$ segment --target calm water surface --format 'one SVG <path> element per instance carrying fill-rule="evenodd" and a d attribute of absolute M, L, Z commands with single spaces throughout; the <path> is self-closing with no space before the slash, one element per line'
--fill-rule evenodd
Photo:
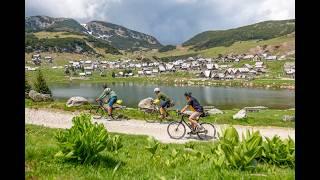
<path fill-rule="evenodd" d="M 177 108 L 180 108 L 185 105 L 185 99 L 183 95 L 185 91 L 192 92 L 193 96 L 197 98 L 202 105 L 207 106 L 214 106 L 221 109 L 240 108 L 247 106 L 255 106 L 262 105 L 270 108 L 281 109 L 291 108 L 295 106 L 295 90 L 271 90 L 247 88 L 231 87 L 187 86 L 159 85 L 160 89 L 174 100 Z M 94 83 L 73 83 L 69 84 L 54 84 L 50 85 L 54 99 L 61 99 L 65 100 L 73 96 L 81 96 L 87 98 L 90 102 L 94 102 L 94 99 L 99 96 L 103 89 L 102 84 Z M 137 107 L 138 102 L 143 98 L 154 97 L 153 89 L 158 85 L 135 83 L 114 83 L 108 85 L 115 90 L 119 97 L 119 98 L 123 100 L 123 104 L 129 107 Z"/>

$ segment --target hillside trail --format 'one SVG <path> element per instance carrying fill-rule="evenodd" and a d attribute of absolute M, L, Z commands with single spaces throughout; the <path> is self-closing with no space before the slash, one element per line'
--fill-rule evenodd
<path fill-rule="evenodd" d="M 187 135 L 182 139 L 179 140 L 171 139 L 167 133 L 167 123 L 149 123 L 145 121 L 141 120 L 137 120 L 131 119 L 132 120 L 114 121 L 109 121 L 101 119 L 102 120 L 93 120 L 94 122 L 103 123 L 107 130 L 107 131 L 112 132 L 128 134 L 153 136 L 156 139 L 163 143 L 185 143 L 191 141 L 200 141 L 197 136 L 191 136 Z M 72 117 L 79 114 L 79 112 L 68 112 L 60 110 L 44 109 L 37 109 L 25 108 L 25 123 L 27 124 L 42 125 L 46 127 L 57 128 L 70 128 L 72 125 Z M 295 141 L 295 128 L 269 127 L 258 127 L 237 125 L 233 125 L 236 129 L 240 135 L 248 130 L 259 130 L 262 136 L 267 137 L 274 137 L 272 136 L 277 135 L 283 138 L 288 138 L 289 135 Z M 221 132 L 221 128 L 228 126 L 227 124 L 218 124 L 220 125 L 215 125 L 218 132 Z"/>

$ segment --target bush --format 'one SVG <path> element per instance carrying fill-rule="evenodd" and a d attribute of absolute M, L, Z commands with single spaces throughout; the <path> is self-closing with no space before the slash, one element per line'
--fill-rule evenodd
<path fill-rule="evenodd" d="M 216 155 L 217 159 L 214 158 L 213 163 L 214 161 L 214 166 L 221 168 L 223 167 L 243 170 L 248 169 L 253 169 L 257 166 L 257 161 L 256 159 L 260 157 L 262 149 L 262 137 L 258 131 L 251 133 L 248 130 L 246 136 L 243 135 L 242 141 L 240 141 L 238 133 L 234 127 L 229 127 L 225 130 L 224 130 L 221 136 L 219 135 L 220 140 L 218 144 L 213 152 Z"/>
<path fill-rule="evenodd" d="M 242 141 L 239 140 L 239 135 L 234 127 L 229 127 L 223 131 L 222 130 L 222 135 L 219 135 L 219 141 L 215 143 L 212 149 L 213 157 L 212 156 L 213 167 L 220 169 L 231 168 L 241 170 L 252 170 L 256 167 L 258 162 L 264 162 L 266 163 L 284 167 L 295 167 L 295 152 L 294 141 L 290 138 L 283 141 L 277 136 L 273 137 L 271 140 L 266 137 L 266 141 L 263 141 L 262 137 L 258 131 L 250 133 L 250 130 L 247 131 L 246 136 L 242 134 Z"/>
<path fill-rule="evenodd" d="M 176 46 L 172 45 L 167 45 L 159 49 L 159 52 L 165 52 L 176 49 Z"/>
<path fill-rule="evenodd" d="M 72 119 L 73 126 L 65 132 L 59 132 L 56 136 L 57 141 L 59 146 L 61 150 L 56 155 L 56 157 L 61 157 L 68 160 L 72 160 L 77 161 L 81 163 L 92 163 L 98 157 L 98 153 L 102 151 L 107 147 L 108 141 L 108 134 L 103 124 L 92 123 L 90 114 L 80 114 L 82 115 L 76 116 Z"/>
<path fill-rule="evenodd" d="M 48 94 L 52 95 L 52 93 L 47 84 L 46 83 L 46 82 L 40 70 L 38 70 L 36 81 L 34 85 L 35 91 L 36 91 L 43 94 Z"/>
<path fill-rule="evenodd" d="M 25 78 L 25 92 L 28 93 L 29 93 L 30 89 L 31 91 L 31 86 Z"/>
<path fill-rule="evenodd" d="M 112 72 L 112 77 L 115 78 L 115 72 Z"/>
<path fill-rule="evenodd" d="M 279 166 L 284 166 L 295 167 L 295 145 L 294 141 L 290 138 L 283 141 L 281 140 L 279 136 L 275 136 L 271 139 L 266 137 L 266 141 L 263 144 L 263 150 L 261 160 L 267 163 L 272 164 Z"/>

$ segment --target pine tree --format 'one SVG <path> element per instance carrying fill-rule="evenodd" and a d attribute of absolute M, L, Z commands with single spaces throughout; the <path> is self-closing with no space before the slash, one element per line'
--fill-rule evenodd
<path fill-rule="evenodd" d="M 29 93 L 30 89 L 31 91 L 31 86 L 25 78 L 25 92 L 28 93 Z"/>
<path fill-rule="evenodd" d="M 38 70 L 36 82 L 35 81 L 34 87 L 37 92 L 44 94 L 49 94 L 51 95 L 52 93 L 47 84 L 46 83 L 46 82 L 40 70 Z"/>
<path fill-rule="evenodd" d="M 115 78 L 115 72 L 112 72 L 112 77 Z"/>

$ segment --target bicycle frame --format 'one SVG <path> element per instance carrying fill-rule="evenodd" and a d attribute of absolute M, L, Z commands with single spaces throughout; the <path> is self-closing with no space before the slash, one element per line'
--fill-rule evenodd
<path fill-rule="evenodd" d="M 188 126 L 190 130 L 193 130 L 192 126 L 190 125 L 192 124 L 187 123 L 184 119 L 184 117 L 188 116 L 185 114 L 181 114 L 181 118 L 179 122 L 178 120 L 179 123 L 183 123 L 187 125 L 187 128 Z"/>

